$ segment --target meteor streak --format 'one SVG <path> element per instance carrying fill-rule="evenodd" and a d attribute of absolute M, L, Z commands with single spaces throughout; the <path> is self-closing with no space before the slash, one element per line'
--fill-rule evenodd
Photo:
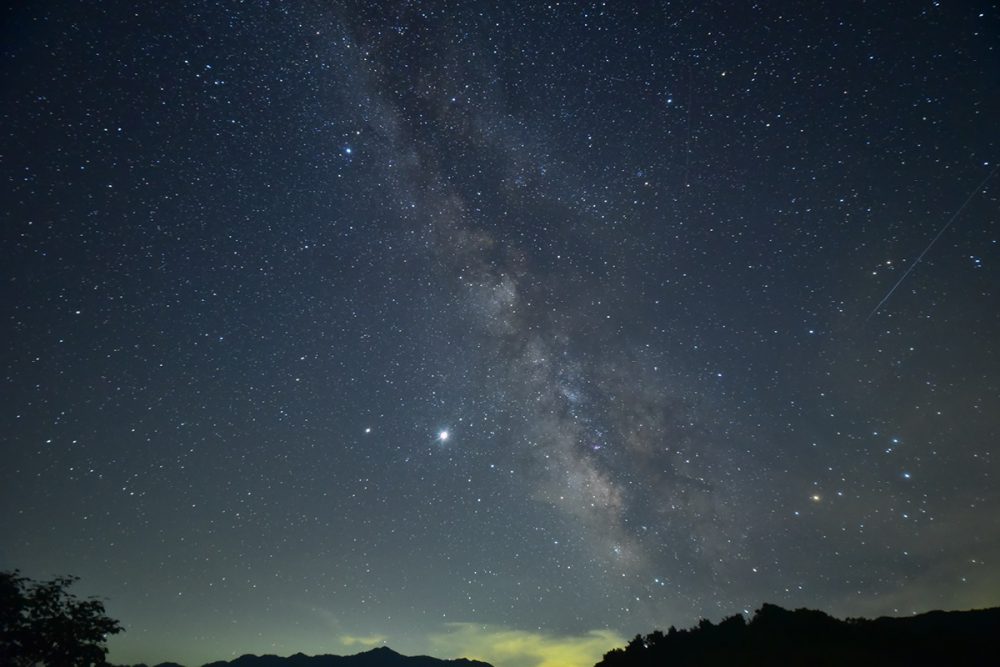
<path fill-rule="evenodd" d="M 888 291 L 877 305 L 866 318 L 866 322 L 870 320 L 882 307 L 888 300 L 894 292 L 919 263 L 927 253 L 957 218 L 964 209 L 986 184 L 997 172 L 1000 165 L 999 163 L 991 171 L 968 196 L 961 206 L 957 209 L 924 249 L 911 264 L 898 280 Z"/>

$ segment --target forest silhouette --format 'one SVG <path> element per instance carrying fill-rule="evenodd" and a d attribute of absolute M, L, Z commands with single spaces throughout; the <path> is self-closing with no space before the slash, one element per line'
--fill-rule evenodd
<path fill-rule="evenodd" d="M 1000 608 L 969 611 L 934 611 L 910 617 L 838 620 L 821 611 L 806 609 L 788 610 L 772 604 L 764 604 L 747 623 L 742 615 L 731 616 L 715 624 L 704 618 L 697 626 L 687 630 L 669 629 L 667 633 L 656 631 L 645 636 L 638 635 L 625 646 L 608 652 L 595 667 L 690 667 L 789 665 L 861 667 L 871 665 L 881 667 L 928 665 L 1000 665 Z"/>

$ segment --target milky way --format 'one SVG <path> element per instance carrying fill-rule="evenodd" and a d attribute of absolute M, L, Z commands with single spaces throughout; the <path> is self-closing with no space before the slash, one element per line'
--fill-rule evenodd
<path fill-rule="evenodd" d="M 111 660 L 203 662 L 245 653 L 350 653 L 385 642 L 401 652 L 485 658 L 502 667 L 586 665 L 629 635 L 753 610 L 764 601 L 846 615 L 896 614 L 999 604 L 1000 506 L 994 445 L 1000 435 L 1000 237 L 998 231 L 999 15 L 990 3 L 812 3 L 798 7 L 719 3 L 239 3 L 56 3 L 6 10 L 3 78 L 4 356 L 0 566 L 37 578 L 76 573 L 81 594 L 100 594 L 128 631 L 111 641 Z"/>

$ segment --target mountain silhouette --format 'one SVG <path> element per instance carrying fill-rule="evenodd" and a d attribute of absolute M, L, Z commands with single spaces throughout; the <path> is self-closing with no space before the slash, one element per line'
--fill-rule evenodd
<path fill-rule="evenodd" d="M 625 647 L 609 651 L 595 667 L 689 667 L 788 665 L 878 667 L 930 665 L 967 666 L 1000 665 L 1000 608 L 968 611 L 934 611 L 910 617 L 839 620 L 820 611 L 805 609 L 791 611 L 765 603 L 748 622 L 740 615 L 729 617 L 716 624 L 704 619 L 694 628 L 679 631 L 671 627 L 667 633 L 656 631 L 644 637 L 638 635 Z"/>
<path fill-rule="evenodd" d="M 493 667 L 487 663 L 465 659 L 444 660 L 426 656 L 404 656 L 387 647 L 379 647 L 365 652 L 350 656 L 325 655 L 309 656 L 299 653 L 286 658 L 273 655 L 245 655 L 228 662 L 222 661 L 208 663 L 203 667 Z"/>
<path fill-rule="evenodd" d="M 286 657 L 274 655 L 258 655 L 247 654 L 230 661 L 218 661 L 205 664 L 203 667 L 493 667 L 487 663 L 466 659 L 443 660 L 427 656 L 404 656 L 386 647 L 381 647 L 351 656 L 325 655 L 309 656 L 299 653 Z M 158 667 L 182 667 L 174 663 L 161 663 Z M 145 665 L 137 665 L 133 667 L 145 667 Z"/>

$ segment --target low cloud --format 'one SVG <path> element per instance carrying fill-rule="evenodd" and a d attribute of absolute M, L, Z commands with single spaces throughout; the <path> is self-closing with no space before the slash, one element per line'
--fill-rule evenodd
<path fill-rule="evenodd" d="M 429 636 L 432 652 L 441 657 L 459 656 L 486 661 L 497 667 L 590 667 L 600 660 L 606 652 L 625 643 L 624 639 L 615 632 L 607 630 L 594 630 L 582 635 L 556 635 L 465 623 L 452 623 L 447 625 L 446 632 Z"/>
<path fill-rule="evenodd" d="M 339 642 L 346 647 L 353 647 L 358 646 L 367 647 L 371 647 L 384 644 L 388 638 L 385 635 L 374 635 L 361 636 L 353 635 L 342 635 L 338 637 Z"/>

